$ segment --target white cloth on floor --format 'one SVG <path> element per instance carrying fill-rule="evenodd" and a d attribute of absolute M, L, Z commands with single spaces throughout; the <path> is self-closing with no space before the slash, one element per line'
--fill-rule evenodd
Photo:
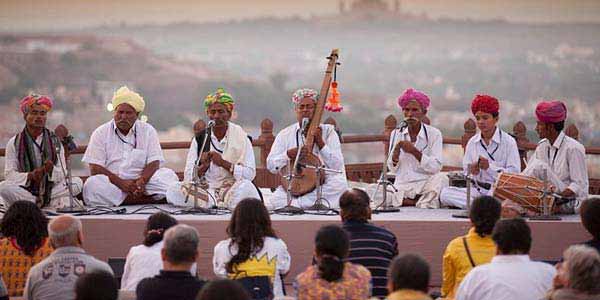
<path fill-rule="evenodd" d="M 322 134 L 325 145 L 320 151 L 315 143 L 313 149 L 313 153 L 319 157 L 326 168 L 342 171 L 342 174 L 326 173 L 325 182 L 322 186 L 322 198 L 326 201 L 330 208 L 339 208 L 339 196 L 348 189 L 345 171 L 344 159 L 342 153 L 339 137 L 333 125 L 325 124 L 321 124 Z M 304 145 L 304 137 L 301 133 L 300 127 L 298 123 L 294 123 L 278 133 L 275 139 L 270 152 L 267 158 L 267 167 L 270 172 L 274 174 L 280 174 L 280 170 L 286 166 L 290 160 L 286 154 L 289 149 L 297 148 Z M 280 185 L 269 200 L 265 199 L 265 203 L 269 209 L 275 209 L 283 207 L 287 205 L 287 193 Z M 305 208 L 311 206 L 316 202 L 317 194 L 316 190 L 300 197 L 293 197 L 292 202 L 293 206 Z"/>
<path fill-rule="evenodd" d="M 414 155 L 406 153 L 401 149 L 397 165 L 393 163 L 392 154 L 399 141 L 411 141 L 408 128 L 392 130 L 390 137 L 388 168 L 396 174 L 394 185 L 398 194 L 399 203 L 393 204 L 400 206 L 404 198 L 408 198 L 415 199 L 416 195 L 421 195 L 415 206 L 421 208 L 440 208 L 439 197 L 442 188 L 448 185 L 448 179 L 446 175 L 440 173 L 443 164 L 442 149 L 443 140 L 441 132 L 435 127 L 422 123 L 421 128 L 413 145 L 422 153 L 421 161 L 418 161 Z"/>
<path fill-rule="evenodd" d="M 113 119 L 97 128 L 92 135 L 82 161 L 88 163 L 102 166 L 123 179 L 138 179 L 146 165 L 155 161 L 159 161 L 161 166 L 164 162 L 162 151 L 156 130 L 150 124 L 137 120 L 126 136 L 120 134 Z M 110 206 L 118 206 L 123 202 L 127 195 L 116 186 L 110 182 L 106 175 L 95 175 L 88 178 L 84 186 L 84 198 L 88 204 L 95 206 L 103 205 Z M 162 198 L 166 196 L 167 188 L 177 182 L 178 178 L 174 171 L 162 167 L 155 172 L 145 187 L 147 195 L 153 195 L 157 198 Z"/>
<path fill-rule="evenodd" d="M 548 139 L 543 139 L 539 142 L 537 147 L 526 168 L 523 172 L 524 175 L 533 176 L 541 180 L 547 179 L 551 184 L 557 188 L 558 192 L 561 192 L 568 188 L 575 193 L 577 201 L 565 205 L 566 210 L 571 210 L 563 212 L 578 212 L 582 201 L 588 198 L 589 194 L 589 184 L 587 167 L 585 159 L 585 149 L 583 145 L 576 140 L 565 135 L 564 131 L 561 132 L 552 145 Z"/>
<path fill-rule="evenodd" d="M 0 183 L 0 197 L 8 207 L 13 203 L 20 200 L 24 200 L 36 203 L 36 197 L 23 187 L 29 185 L 27 178 L 27 172 L 19 172 L 18 167 L 18 160 L 15 145 L 15 135 L 8 142 L 6 146 L 5 155 L 4 181 Z M 66 176 L 67 172 L 67 166 L 63 146 L 60 145 L 59 159 L 58 164 L 54 166 L 49 178 L 54 184 L 51 192 L 50 207 L 55 208 L 61 208 L 69 205 L 69 194 Z M 75 196 L 79 194 L 82 190 L 83 182 L 79 177 L 72 177 L 72 191 Z M 40 149 L 34 147 L 34 157 L 41 166 L 42 157 Z M 41 144 L 43 139 L 42 134 L 36 138 L 36 143 Z"/>
<path fill-rule="evenodd" d="M 479 132 L 472 137 L 466 145 L 465 154 L 463 158 L 463 171 L 466 175 L 470 164 L 477 163 L 480 157 L 486 158 L 489 162 L 489 168 L 486 170 L 480 170 L 479 174 L 472 176 L 474 180 L 492 185 L 496 182 L 499 173 L 503 172 L 514 173 L 519 173 L 521 165 L 520 158 L 516 142 L 512 136 L 496 127 L 496 130 L 488 146 L 485 143 Z M 442 206 L 453 206 L 461 208 L 466 208 L 466 188 L 451 187 L 447 187 L 441 190 L 440 199 Z M 489 195 L 489 191 L 482 188 L 478 189 L 473 187 L 471 193 L 471 201 L 480 195 Z"/>

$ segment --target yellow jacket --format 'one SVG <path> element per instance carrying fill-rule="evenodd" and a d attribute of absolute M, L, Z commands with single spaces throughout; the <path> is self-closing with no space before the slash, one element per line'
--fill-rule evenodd
<path fill-rule="evenodd" d="M 452 240 L 448 245 L 443 256 L 443 279 L 441 291 L 443 297 L 447 299 L 454 299 L 455 293 L 463 279 L 472 268 L 472 265 L 468 257 L 463 241 L 463 237 L 465 237 L 473 260 L 476 266 L 489 263 L 496 253 L 496 247 L 490 236 L 481 237 L 475 232 L 475 228 L 471 228 L 466 236 L 461 236 Z"/>

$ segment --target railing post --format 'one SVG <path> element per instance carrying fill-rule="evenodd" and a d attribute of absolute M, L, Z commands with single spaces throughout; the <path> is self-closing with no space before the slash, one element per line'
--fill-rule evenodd
<path fill-rule="evenodd" d="M 527 156 L 527 151 L 526 146 L 529 142 L 527 135 L 527 129 L 525 125 L 522 121 L 518 121 L 513 127 L 513 133 L 515 136 L 521 162 L 521 170 L 524 170 L 526 166 Z"/>
<path fill-rule="evenodd" d="M 576 140 L 579 140 L 579 131 L 575 124 L 571 124 L 566 127 L 565 132 L 566 135 Z"/>
<path fill-rule="evenodd" d="M 394 116 L 390 114 L 385 118 L 384 125 L 383 135 L 387 137 L 389 137 L 392 131 L 396 128 L 397 124 L 397 120 Z M 385 140 L 387 141 L 384 141 L 384 152 L 382 153 L 387 153 L 387 152 L 389 148 L 389 140 Z"/>
<path fill-rule="evenodd" d="M 194 123 L 193 127 L 193 131 L 195 136 L 199 134 L 200 132 L 206 128 L 206 123 L 203 119 L 199 119 Z"/>
<path fill-rule="evenodd" d="M 261 143 L 260 152 L 260 160 L 261 166 L 266 167 L 266 163 L 267 157 L 270 151 L 275 138 L 273 134 L 273 123 L 270 119 L 266 118 L 267 119 L 263 119 L 260 125 L 261 129 L 261 133 L 258 139 Z"/>
<path fill-rule="evenodd" d="M 461 138 L 462 148 L 463 146 L 463 152 L 466 148 L 466 146 L 471 137 L 473 137 L 476 133 L 476 124 L 474 120 L 470 118 L 463 124 L 464 129 L 464 133 Z"/>

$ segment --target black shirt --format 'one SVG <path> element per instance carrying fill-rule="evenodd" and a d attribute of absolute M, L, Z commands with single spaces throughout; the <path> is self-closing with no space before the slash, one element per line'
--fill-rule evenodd
<path fill-rule="evenodd" d="M 193 277 L 189 271 L 169 271 L 161 270 L 159 275 L 152 278 L 146 278 L 140 281 L 136 289 L 136 299 L 139 300 L 194 300 L 205 282 Z"/>
<path fill-rule="evenodd" d="M 392 259 L 398 254 L 396 237 L 393 233 L 386 229 L 366 222 L 354 221 L 345 221 L 343 227 L 348 233 L 350 241 L 350 249 L 347 261 L 365 266 L 371 272 L 372 280 L 372 296 L 383 298 L 388 295 L 387 284 L 387 271 Z"/>

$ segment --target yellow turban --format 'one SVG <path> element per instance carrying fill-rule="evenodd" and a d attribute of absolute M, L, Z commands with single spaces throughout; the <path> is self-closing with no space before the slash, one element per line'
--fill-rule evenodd
<path fill-rule="evenodd" d="M 113 96 L 111 103 L 114 110 L 121 104 L 125 103 L 131 105 L 138 113 L 143 111 L 145 107 L 145 102 L 143 98 L 137 93 L 128 89 L 125 85 L 116 91 Z"/>

